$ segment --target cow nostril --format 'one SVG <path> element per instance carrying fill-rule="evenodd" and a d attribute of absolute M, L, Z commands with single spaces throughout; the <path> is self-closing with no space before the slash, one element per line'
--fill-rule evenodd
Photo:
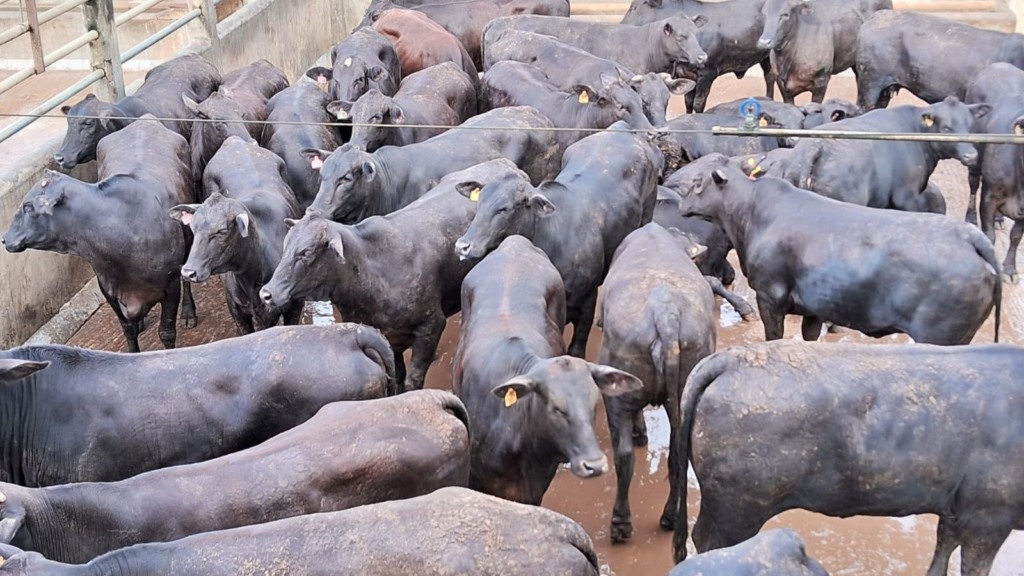
<path fill-rule="evenodd" d="M 54 154 L 54 159 L 57 164 L 62 166 L 64 163 L 64 158 L 63 156 L 59 154 Z"/>
<path fill-rule="evenodd" d="M 272 300 L 272 295 L 266 288 L 260 289 L 259 295 L 262 301 L 267 304 L 270 304 Z"/>
<path fill-rule="evenodd" d="M 190 269 L 182 269 L 181 274 L 185 279 L 190 280 L 195 280 L 197 276 L 197 271 Z"/>

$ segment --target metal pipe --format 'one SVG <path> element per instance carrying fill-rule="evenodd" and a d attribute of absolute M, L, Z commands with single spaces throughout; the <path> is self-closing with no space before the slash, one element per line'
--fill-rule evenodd
<path fill-rule="evenodd" d="M 1024 144 L 1024 135 L 1008 134 L 950 134 L 928 133 L 895 133 L 828 130 L 803 130 L 791 129 L 759 128 L 752 131 L 737 127 L 715 126 L 710 132 L 715 135 L 742 136 L 756 137 L 773 136 L 831 139 L 871 140 L 894 141 L 963 143 L 979 144 Z M 665 130 L 670 133 L 675 131 Z"/>
<path fill-rule="evenodd" d="M 193 9 L 182 17 L 150 36 L 125 52 L 121 56 L 122 63 L 126 62 L 132 59 L 149 48 L 157 42 L 165 38 L 188 23 L 202 15 L 201 9 Z"/>
<path fill-rule="evenodd" d="M 89 87 L 103 76 L 103 70 L 95 70 L 56 95 L 45 101 L 26 115 L 0 131 L 0 144 L 36 120 L 36 117 L 47 113 L 63 102 Z"/>
<path fill-rule="evenodd" d="M 75 39 L 54 51 L 44 56 L 43 60 L 45 65 L 48 66 L 98 37 L 98 35 L 94 30 Z M 34 75 L 34 71 L 31 67 L 20 71 L 0 82 L 0 95 Z"/>
<path fill-rule="evenodd" d="M 164 0 L 146 0 L 146 1 L 123 13 L 117 16 L 114 21 L 114 26 L 120 26 L 142 13 L 163 1 Z"/>
<path fill-rule="evenodd" d="M 0 96 L 4 93 L 34 75 L 34 68 L 26 68 L 17 72 L 0 82 Z"/>
<path fill-rule="evenodd" d="M 38 23 L 40 26 L 72 10 L 85 3 L 88 0 L 67 0 L 43 12 L 38 14 Z M 0 46 L 21 36 L 30 30 L 28 23 L 22 22 L 0 33 Z"/>
<path fill-rule="evenodd" d="M 0 33 L 0 46 L 9 42 L 19 37 L 28 32 L 29 28 L 28 23 L 21 23 L 13 26 Z"/>

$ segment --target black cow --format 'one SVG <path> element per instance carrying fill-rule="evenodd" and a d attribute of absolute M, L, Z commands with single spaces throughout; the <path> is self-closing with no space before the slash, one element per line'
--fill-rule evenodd
<path fill-rule="evenodd" d="M 668 130 L 667 136 L 680 148 L 683 159 L 690 162 L 709 154 L 718 153 L 730 156 L 738 156 L 762 153 L 776 149 L 779 145 L 781 139 L 773 136 L 723 136 L 711 134 L 711 128 L 720 126 L 737 128 L 744 126 L 745 120 L 739 115 L 732 115 L 705 113 L 682 114 L 668 121 L 665 126 Z M 757 126 L 769 128 L 782 128 L 783 126 L 771 115 L 762 111 L 757 117 Z"/>
<path fill-rule="evenodd" d="M 333 47 L 331 53 L 332 69 L 317 66 L 307 71 L 306 75 L 316 81 L 321 87 L 326 88 L 332 100 L 354 101 L 373 87 L 385 95 L 395 95 L 401 78 L 400 63 L 397 52 L 389 39 L 371 28 L 363 28 L 356 31 Z"/>
<path fill-rule="evenodd" d="M 644 136 L 614 129 L 587 137 L 567 149 L 563 158 L 563 168 L 556 178 L 534 187 L 522 174 L 508 174 L 492 183 L 467 182 L 459 189 L 469 196 L 478 195 L 480 205 L 470 227 L 455 245 L 460 257 L 477 259 L 497 247 L 505 237 L 518 234 L 527 237 L 549 256 L 565 282 L 567 318 L 573 325 L 573 336 L 569 351 L 572 356 L 583 358 L 596 307 L 597 290 L 607 271 L 619 243 L 631 232 L 652 220 L 663 156 Z M 624 128 L 621 123 L 612 128 Z"/>
<path fill-rule="evenodd" d="M 1004 63 L 993 63 L 976 75 L 967 91 L 964 102 L 968 104 L 984 103 L 995 104 L 1005 98 L 1016 96 L 1024 96 L 1024 71 L 1010 64 Z M 979 161 L 968 168 L 969 201 L 965 220 L 971 223 L 977 223 L 976 194 L 980 185 L 982 168 L 984 164 L 985 144 L 975 144 L 979 154 Z M 976 121 L 972 131 L 978 133 L 989 133 L 989 120 L 999 113 L 985 116 Z"/>
<path fill-rule="evenodd" d="M 798 143 L 786 161 L 783 177 L 795 185 L 841 201 L 878 208 L 891 208 L 908 211 L 945 213 L 945 202 L 941 194 L 927 193 L 928 180 L 940 159 L 953 158 L 968 166 L 978 163 L 978 153 L 973 145 L 961 142 L 884 141 L 829 139 L 805 139 Z M 951 97 L 942 102 L 924 107 L 902 106 L 886 110 L 875 110 L 862 116 L 820 126 L 819 130 L 936 134 L 969 134 L 976 119 L 984 117 L 992 107 L 987 104 L 965 105 Z"/>
<path fill-rule="evenodd" d="M 858 34 L 862 24 L 877 11 L 894 8 L 891 0 L 766 0 L 762 9 L 765 25 L 757 47 L 771 50 L 771 60 L 781 94 L 785 103 L 793 104 L 796 96 L 810 90 L 813 102 L 819 103 L 823 101 L 831 76 L 856 65 Z"/>
<path fill-rule="evenodd" d="M 266 106 L 269 99 L 289 86 L 288 81 L 283 72 L 267 60 L 260 60 L 226 74 L 219 88 L 206 99 L 198 102 L 186 94 L 182 94 L 183 102 L 193 115 L 202 121 L 193 123 L 190 140 L 193 176 L 200 181 L 207 164 L 227 138 L 233 135 L 254 141 L 260 140 L 264 127 L 262 121 L 266 120 Z"/>
<path fill-rule="evenodd" d="M 380 328 L 391 343 L 399 376 L 406 390 L 421 388 L 449 316 L 459 311 L 459 286 L 473 264 L 455 257 L 454 240 L 468 227 L 477 206 L 452 190 L 464 177 L 488 182 L 509 172 L 520 173 L 510 161 L 499 159 L 474 166 L 446 177 L 429 195 L 402 209 L 382 217 L 367 218 L 355 225 L 333 223 L 315 211 L 298 221 L 288 221 L 291 228 L 285 240 L 285 253 L 273 277 L 259 293 L 265 303 L 278 307 L 292 300 L 314 299 L 332 301 L 346 320 L 360 321 Z M 412 347 L 411 367 L 406 374 L 403 352 Z"/>
<path fill-rule="evenodd" d="M 1020 348 L 994 345 L 947 348 L 923 345 L 818 344 L 787 341 L 735 348 L 714 354 L 697 366 L 686 383 L 680 410 L 684 421 L 679 454 L 689 454 L 701 489 L 701 510 L 694 528 L 694 543 L 699 552 L 734 545 L 755 535 L 766 520 L 786 510 L 798 507 L 841 518 L 857 515 L 901 516 L 930 513 L 939 515 L 938 540 L 928 575 L 946 575 L 949 556 L 957 546 L 962 546 L 962 573 L 973 576 L 987 575 L 997 551 L 1011 530 L 1024 528 L 1024 383 L 1014 376 L 1024 369 L 1024 355 Z M 684 500 L 674 538 L 675 560 L 685 559 L 686 512 Z M 686 458 L 680 458 L 676 477 L 685 482 Z"/>
<path fill-rule="evenodd" d="M 320 190 L 308 211 L 316 211 L 343 223 L 355 223 L 370 216 L 387 214 L 408 205 L 425 194 L 448 174 L 492 159 L 507 158 L 522 168 L 533 182 L 539 182 L 556 174 L 562 148 L 556 144 L 557 135 L 551 131 L 552 122 L 532 107 L 506 107 L 479 115 L 444 133 L 422 142 L 400 147 L 390 146 L 382 147 L 371 154 L 348 144 L 334 151 L 311 149 L 302 150 L 314 167 L 319 167 L 321 175 Z"/>
<path fill-rule="evenodd" d="M 159 468 L 202 461 L 253 446 L 306 420 L 328 402 L 378 398 L 391 388 L 394 372 L 390 348 L 377 330 L 355 325 L 333 325 L 322 327 L 283 327 L 192 348 L 131 355 L 55 346 L 25 346 L 0 353 L 0 400 L 13 411 L 2 421 L 4 446 L 0 453 L 0 481 L 33 487 L 78 482 L 114 481 Z"/>
<path fill-rule="evenodd" d="M 677 14 L 662 20 L 636 26 L 627 24 L 603 24 L 546 16 L 512 16 L 495 19 L 484 29 L 484 63 L 487 65 L 489 46 L 500 38 L 506 30 L 517 30 L 549 35 L 592 54 L 616 62 L 635 73 L 658 72 L 672 73 L 677 63 L 690 63 L 698 67 L 703 65 L 708 58 L 697 39 L 698 29 L 706 21 L 699 18 L 695 20 L 683 14 Z"/>
<path fill-rule="evenodd" d="M 191 54 L 175 58 L 157 66 L 147 72 L 142 86 L 131 96 L 127 96 L 114 104 L 101 101 L 91 94 L 82 101 L 72 106 L 63 106 L 60 111 L 67 116 L 68 128 L 62 144 L 54 158 L 59 167 L 69 170 L 82 163 L 96 159 L 97 145 L 102 138 L 129 125 L 133 120 L 149 113 L 162 120 L 166 127 L 188 139 L 192 130 L 192 122 L 186 120 L 195 117 L 181 99 L 184 93 L 197 102 L 206 99 L 219 85 L 221 78 L 215 66 L 197 54 Z"/>
<path fill-rule="evenodd" d="M 143 329 L 145 317 L 158 302 L 161 306 L 159 337 L 165 348 L 174 348 L 176 338 L 176 320 L 180 299 L 185 327 L 196 326 L 196 314 L 190 286 L 183 286 L 179 272 L 190 248 L 191 234 L 165 216 L 173 205 L 195 201 L 187 140 L 147 116 L 104 138 L 97 147 L 99 181 L 94 185 L 57 172 L 47 171 L 28 193 L 1 241 L 9 253 L 33 249 L 76 255 L 89 262 L 96 274 L 101 292 L 119 320 L 130 352 L 139 352 L 138 335 Z"/>
<path fill-rule="evenodd" d="M 831 98 L 821 103 L 809 103 L 799 107 L 806 117 L 802 126 L 805 129 L 811 129 L 826 123 L 833 122 L 861 115 L 865 111 L 852 102 L 837 98 Z"/>
<path fill-rule="evenodd" d="M 300 210 L 292 192 L 284 180 L 286 169 L 284 162 L 272 152 L 232 135 L 211 160 L 204 175 L 204 184 L 208 197 L 202 204 L 180 204 L 170 210 L 169 216 L 193 230 L 194 238 L 189 257 L 181 268 L 181 276 L 188 282 L 205 282 L 212 274 L 225 274 L 224 283 L 228 308 L 240 335 L 276 325 L 283 318 L 284 324 L 299 324 L 304 302 L 292 302 L 280 308 L 266 309 L 258 296 L 259 290 L 272 276 L 280 260 L 286 231 L 285 218 L 299 218 Z"/>
<path fill-rule="evenodd" d="M 720 104 L 708 109 L 707 113 L 733 117 L 728 125 L 736 126 L 738 122 L 746 122 L 747 108 L 759 109 L 772 119 L 778 127 L 788 129 L 811 129 L 826 123 L 837 121 L 862 114 L 861 110 L 853 103 L 840 99 L 830 99 L 824 103 L 811 103 L 801 106 L 797 106 L 763 98 L 755 98 L 757 105 L 749 104 L 750 98 L 743 98 Z M 778 137 L 779 146 L 792 148 L 799 139 L 795 137 Z M 762 124 L 756 114 L 755 119 L 763 128 L 767 123 Z"/>
<path fill-rule="evenodd" d="M 640 96 L 644 113 L 655 127 L 660 127 L 666 124 L 667 109 L 671 95 L 685 95 L 694 89 L 696 83 L 691 80 L 682 78 L 677 79 L 666 73 L 648 73 L 640 75 L 634 75 L 629 81 L 631 86 Z"/>
<path fill-rule="evenodd" d="M 404 77 L 396 94 L 391 98 L 372 88 L 355 102 L 335 101 L 328 104 L 328 111 L 342 120 L 351 120 L 354 125 L 349 143 L 370 153 L 385 145 L 400 146 L 424 141 L 445 131 L 447 126 L 458 126 L 477 113 L 477 90 L 470 78 L 453 62 L 444 62 Z"/>
<path fill-rule="evenodd" d="M 521 236 L 508 237 L 466 277 L 462 287 L 462 331 L 453 366 L 453 389 L 465 403 L 471 422 L 471 488 L 522 503 L 539 505 L 561 462 L 568 462 L 573 473 L 582 478 L 596 477 L 607 471 L 607 459 L 598 445 L 594 425 L 597 397 L 624 394 L 643 386 L 637 378 L 619 370 L 566 355 L 561 333 L 565 322 L 565 293 L 559 273 L 543 252 Z M 475 191 L 480 183 L 470 182 Z"/>
<path fill-rule="evenodd" d="M 337 512 L 308 515 L 252 526 L 199 534 L 175 542 L 143 544 L 113 552 L 84 565 L 72 566 L 49 561 L 40 555 L 0 544 L 1 575 L 50 574 L 69 576 L 116 573 L 122 576 L 160 576 L 170 574 L 201 574 L 209 576 L 296 574 L 472 574 L 482 576 L 500 576 L 554 573 L 575 576 L 598 576 L 598 559 L 586 530 L 567 517 L 540 507 L 517 504 L 461 488 L 448 487 L 417 498 L 379 503 Z"/>
<path fill-rule="evenodd" d="M 744 320 L 753 320 L 757 318 L 754 309 L 745 299 L 725 288 L 733 283 L 736 271 L 726 258 L 733 247 L 729 238 L 721 227 L 707 219 L 699 217 L 684 217 L 679 214 L 680 195 L 669 187 L 659 185 L 653 221 L 667 229 L 674 228 L 686 234 L 692 241 L 704 247 L 705 251 L 693 259 L 714 293 L 728 302 Z M 665 183 L 672 183 L 671 175 Z"/>
<path fill-rule="evenodd" d="M 282 91 L 267 102 L 267 119 L 269 123 L 264 126 L 261 143 L 285 161 L 286 168 L 285 179 L 303 209 L 313 202 L 320 185 L 320 173 L 311 167 L 310 162 L 300 151 L 307 148 L 332 150 L 343 144 L 342 136 L 336 127 L 324 125 L 334 120 L 326 110 L 330 97 L 311 82 L 303 81 Z"/>
<path fill-rule="evenodd" d="M 773 98 L 775 79 L 770 62 L 770 51 L 759 47 L 757 43 L 764 26 L 764 19 L 761 12 L 765 0 L 731 0 L 720 2 L 706 2 L 698 0 L 633 0 L 621 23 L 638 25 L 656 21 L 678 13 L 684 13 L 695 19 L 702 19 L 707 23 L 698 30 L 697 39 L 708 57 L 701 67 L 683 66 L 678 71 L 696 79 L 696 88 L 686 96 L 687 111 L 704 112 L 707 98 L 714 80 L 719 76 L 732 72 L 741 79 L 751 67 L 759 64 L 764 73 L 767 98 Z"/>
<path fill-rule="evenodd" d="M 598 358 L 598 363 L 616 367 L 639 378 L 644 385 L 636 391 L 604 398 L 615 461 L 617 488 L 610 530 L 611 542 L 623 542 L 633 535 L 628 488 L 633 477 L 635 423 L 647 405 L 663 405 L 668 415 L 671 437 L 669 451 L 670 471 L 676 470 L 676 435 L 680 425 L 679 402 L 685 379 L 698 361 L 715 351 L 716 342 L 714 298 L 702 273 L 691 260 L 703 250 L 680 231 L 669 231 L 655 223 L 650 223 L 632 233 L 624 239 L 616 252 L 603 287 L 601 312 L 603 337 Z M 685 497 L 685 488 L 679 493 L 679 483 L 674 481 L 661 519 L 662 528 L 673 529 L 680 497 Z"/>
<path fill-rule="evenodd" d="M 742 574 L 746 576 L 829 576 L 827 571 L 815 560 L 807 556 L 804 542 L 800 536 L 788 528 L 778 528 L 760 533 L 743 542 L 730 547 L 710 551 L 688 559 L 677 565 L 669 572 L 668 576 L 704 576 L 712 574 Z"/>
<path fill-rule="evenodd" d="M 563 149 L 597 129 L 604 129 L 621 120 L 626 122 L 632 129 L 653 130 L 653 126 L 644 114 L 643 105 L 638 94 L 625 82 L 617 76 L 603 75 L 597 88 L 586 85 L 578 85 L 566 93 L 548 81 L 544 73 L 530 65 L 515 61 L 501 61 L 492 66 L 484 75 L 481 82 L 480 109 L 487 110 L 510 106 L 532 106 L 548 118 L 557 129 L 580 128 L 579 132 L 564 130 L 554 135 Z"/>
<path fill-rule="evenodd" d="M 888 106 L 891 96 L 900 88 L 905 88 L 929 104 L 939 102 L 952 95 L 963 100 L 973 78 L 988 65 L 997 62 L 1006 62 L 1024 69 L 1024 35 L 985 30 L 932 15 L 914 12 L 884 10 L 876 13 L 861 28 L 858 42 L 856 68 L 859 105 L 866 110 Z"/>
<path fill-rule="evenodd" d="M 251 448 L 204 462 L 155 470 L 122 481 L 105 483 L 79 483 L 42 488 L 28 488 L 0 483 L 0 543 L 39 553 L 56 562 L 84 563 L 112 550 L 139 543 L 172 541 L 194 534 L 268 522 L 289 517 L 341 510 L 383 501 L 418 496 L 446 486 L 466 486 L 469 478 L 469 436 L 467 412 L 459 399 L 447 392 L 429 390 L 376 400 L 328 403 L 307 421 Z M 166 522 L 173 509 L 174 522 Z"/>
<path fill-rule="evenodd" d="M 803 315 L 802 334 L 805 340 L 818 340 L 823 320 L 853 328 L 875 338 L 902 331 L 918 342 L 941 344 L 966 344 L 971 340 L 995 304 L 997 341 L 1001 295 L 1000 268 L 991 243 L 976 227 L 937 215 L 880 210 L 838 202 L 795 187 L 779 179 L 768 177 L 753 181 L 721 155 L 709 155 L 683 169 L 689 178 L 680 178 L 680 214 L 708 216 L 724 227 L 737 251 L 743 271 L 755 293 L 767 340 L 782 338 L 785 314 Z"/>

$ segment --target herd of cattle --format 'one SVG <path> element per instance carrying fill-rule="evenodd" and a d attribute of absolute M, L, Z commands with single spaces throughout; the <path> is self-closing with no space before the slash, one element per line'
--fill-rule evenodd
<path fill-rule="evenodd" d="M 55 161 L 63 169 L 96 160 L 96 184 L 50 170 L 31 189 L 2 239 L 7 251 L 42 250 L 77 255 L 90 263 L 134 353 L 149 310 L 160 303 L 159 337 L 168 350 L 132 355 L 56 346 L 24 346 L 0 352 L 0 574 L 598 574 L 591 538 L 574 521 L 538 506 L 561 464 L 583 479 L 608 471 L 594 428 L 598 399 L 604 399 L 618 480 L 609 536 L 616 543 L 633 536 L 629 496 L 635 449 L 648 441 L 642 409 L 663 404 L 671 426 L 669 496 L 659 523 L 674 534 L 675 574 L 825 574 L 792 531 L 759 531 L 768 518 L 797 507 L 833 516 L 937 514 L 941 520 L 929 576 L 945 574 L 951 552 L 961 546 L 964 574 L 986 575 L 1010 530 L 1024 529 L 1024 380 L 1024 351 L 1003 344 L 967 346 L 994 308 L 998 340 L 1002 278 L 1016 277 L 1015 256 L 1024 228 L 1024 150 L 1012 144 L 710 136 L 706 128 L 752 120 L 761 126 L 919 134 L 1024 133 L 1024 36 L 985 31 L 922 14 L 893 11 L 890 0 L 635 0 L 619 25 L 570 21 L 568 0 L 474 0 L 416 5 L 413 0 L 373 0 L 361 25 L 331 51 L 332 67 L 313 67 L 296 83 L 265 59 L 224 75 L 198 55 L 181 56 L 151 70 L 137 93 L 113 104 L 92 96 L 64 109 L 69 128 Z M 177 317 L 193 328 L 198 318 L 189 285 L 220 274 L 239 338 L 174 351 Z M 716 351 L 715 293 L 727 299 L 746 320 L 761 318 L 768 343 Z M 972 201 L 966 222 L 945 215 L 945 198 L 928 179 L 941 158 L 969 166 Z M 715 77 L 762 67 L 768 96 L 704 108 Z M 422 389 L 448 318 L 462 311 L 450 392 Z M 877 337 L 904 332 L 916 343 L 903 345 L 818 344 L 826 322 Z M 700 554 L 687 560 L 687 462 L 692 462 L 703 497 L 692 540 Z M 308 300 L 330 300 L 349 324 L 295 327 Z M 852 67 L 857 75 L 858 103 L 823 99 L 831 76 Z M 726 289 L 736 275 L 725 256 L 733 249 L 756 297 L 756 308 Z M 1007 260 L 1000 265 L 992 243 L 997 215 L 1014 221 Z M 583 359 L 601 288 L 599 362 Z M 782 340 L 785 315 L 802 315 L 802 341 Z M 928 103 L 885 109 L 900 87 Z M 670 95 L 684 95 L 689 113 L 666 120 Z M 809 90 L 813 103 L 796 107 L 792 98 Z M 973 196 L 980 187 L 980 230 Z"/>

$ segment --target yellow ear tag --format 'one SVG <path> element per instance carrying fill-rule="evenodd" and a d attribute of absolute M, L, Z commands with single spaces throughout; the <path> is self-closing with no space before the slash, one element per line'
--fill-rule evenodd
<path fill-rule="evenodd" d="M 469 199 L 473 202 L 477 202 L 480 196 L 481 188 L 477 187 L 470 192 Z M 515 402 L 514 393 L 513 394 L 513 402 Z M 506 396 L 506 402 L 507 400 L 507 394 Z"/>
<path fill-rule="evenodd" d="M 755 166 L 756 160 L 753 158 L 749 158 L 745 161 L 747 165 L 752 167 Z"/>
<path fill-rule="evenodd" d="M 584 91 L 580 92 L 578 99 L 579 104 L 588 104 L 589 102 L 589 96 L 588 92 L 584 90 Z"/>
<path fill-rule="evenodd" d="M 758 123 L 760 127 L 767 127 L 768 125 L 768 121 L 763 117 L 761 117 Z"/>
<path fill-rule="evenodd" d="M 506 408 L 510 407 L 517 402 L 517 394 L 514 388 L 508 388 L 504 397 L 504 403 Z"/>

